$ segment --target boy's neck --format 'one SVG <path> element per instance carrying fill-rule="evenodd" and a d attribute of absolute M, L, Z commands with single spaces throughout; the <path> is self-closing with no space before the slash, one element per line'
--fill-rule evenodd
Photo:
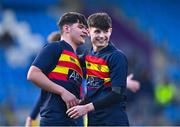
<path fill-rule="evenodd" d="M 108 45 L 107 43 L 107 45 L 100 47 L 93 45 L 91 46 L 93 46 L 93 50 L 94 52 L 98 52 L 103 49 L 107 47 Z"/>
<path fill-rule="evenodd" d="M 63 40 L 67 43 L 73 48 L 74 52 L 76 52 L 77 47 L 78 46 L 74 44 L 76 43 L 72 42 L 72 40 L 70 38 L 64 37 L 62 35 L 61 40 Z"/>

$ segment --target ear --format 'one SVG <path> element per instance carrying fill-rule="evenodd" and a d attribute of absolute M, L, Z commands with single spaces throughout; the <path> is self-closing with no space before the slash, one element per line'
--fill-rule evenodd
<path fill-rule="evenodd" d="M 109 28 L 109 30 L 112 34 L 112 28 Z"/>
<path fill-rule="evenodd" d="M 68 31 L 69 33 L 70 28 L 68 24 L 67 26 L 66 23 L 63 27 L 63 31 L 67 33 Z"/>
<path fill-rule="evenodd" d="M 110 37 L 112 33 L 112 28 L 109 28 L 108 30 L 109 32 Z"/>

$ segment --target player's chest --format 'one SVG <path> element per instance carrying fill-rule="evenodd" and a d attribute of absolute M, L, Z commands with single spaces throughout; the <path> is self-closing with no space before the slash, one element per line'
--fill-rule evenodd
<path fill-rule="evenodd" d="M 50 74 L 51 76 L 51 78 L 59 79 L 60 80 L 69 81 L 76 84 L 81 84 L 82 82 L 83 73 L 82 70 L 79 59 L 78 58 L 74 53 L 66 50 L 64 50 L 61 54 L 57 62 L 57 65 L 56 66 Z"/>

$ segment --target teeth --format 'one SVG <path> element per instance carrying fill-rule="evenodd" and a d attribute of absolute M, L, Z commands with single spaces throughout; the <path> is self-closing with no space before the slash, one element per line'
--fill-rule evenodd
<path fill-rule="evenodd" d="M 98 40 L 96 41 L 103 42 L 104 42 L 104 40 Z"/>

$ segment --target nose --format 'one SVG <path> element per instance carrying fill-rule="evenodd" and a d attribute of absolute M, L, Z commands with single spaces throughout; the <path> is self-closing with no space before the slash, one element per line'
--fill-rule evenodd
<path fill-rule="evenodd" d="M 99 37 L 103 38 L 105 35 L 103 32 L 100 32 L 99 35 Z"/>

